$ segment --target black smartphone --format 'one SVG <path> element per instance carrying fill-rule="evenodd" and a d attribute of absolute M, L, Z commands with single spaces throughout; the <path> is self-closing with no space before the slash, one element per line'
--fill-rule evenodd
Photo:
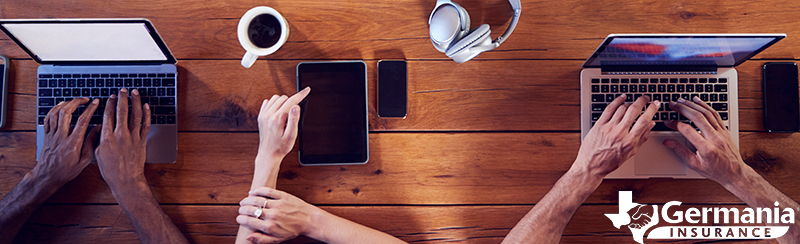
<path fill-rule="evenodd" d="M 800 100 L 798 92 L 798 69 L 796 64 L 792 62 L 771 62 L 765 64 L 763 70 L 763 91 L 764 113 L 764 123 L 765 129 L 769 132 L 795 132 L 800 131 Z"/>
<path fill-rule="evenodd" d="M 4 127 L 6 123 L 6 118 L 7 96 L 8 92 L 7 91 L 10 62 L 8 58 L 4 56 L 0 56 L 0 79 L 2 79 L 2 84 L 0 84 L 0 128 Z"/>
<path fill-rule="evenodd" d="M 407 65 L 405 61 L 399 60 L 382 60 L 378 62 L 378 94 L 377 98 L 378 102 L 378 116 L 383 117 L 405 118 L 407 114 Z"/>

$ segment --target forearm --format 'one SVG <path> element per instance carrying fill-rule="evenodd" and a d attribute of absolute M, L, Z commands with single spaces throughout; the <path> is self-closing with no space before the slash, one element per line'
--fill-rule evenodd
<path fill-rule="evenodd" d="M 127 185 L 122 189 L 112 191 L 115 198 L 134 226 L 139 237 L 142 243 L 188 243 L 187 239 L 183 235 L 159 205 L 146 182 L 135 182 Z"/>
<path fill-rule="evenodd" d="M 255 165 L 253 181 L 252 180 L 250 191 L 252 191 L 260 187 L 265 187 L 276 188 L 280 162 L 282 161 L 282 158 L 277 158 L 264 156 L 260 152 L 255 159 Z M 243 226 L 240 226 L 237 235 L 235 243 L 239 244 L 248 243 L 246 239 L 248 235 L 249 235 L 255 232 Z"/>
<path fill-rule="evenodd" d="M 33 172 L 29 172 L 24 177 L 21 182 L 0 201 L 0 231 L 0 243 L 11 243 L 18 232 L 24 224 L 38 207 L 60 188 L 62 184 L 52 184 L 35 176 Z"/>
<path fill-rule="evenodd" d="M 597 176 L 593 176 L 584 170 L 573 168 L 560 178 L 554 186 L 523 218 L 509 233 L 503 241 L 503 243 L 531 243 L 535 241 L 537 243 L 558 243 L 566 226 L 578 208 L 599 185 L 602 181 L 602 177 Z"/>
<path fill-rule="evenodd" d="M 796 223 L 791 223 L 788 233 L 777 240 L 782 243 L 798 243 L 800 240 L 800 221 L 797 221 L 798 213 L 800 213 L 800 205 L 795 201 L 781 192 L 770 184 L 762 177 L 750 167 L 745 167 L 739 172 L 741 177 L 730 177 L 730 179 L 737 179 L 736 181 L 724 182 L 720 183 L 733 194 L 742 200 L 748 205 L 753 208 L 775 208 L 775 202 L 779 203 L 778 209 L 790 208 L 794 210 Z M 786 226 L 782 222 L 780 225 Z"/>
<path fill-rule="evenodd" d="M 337 216 L 317 208 L 317 212 L 313 216 L 311 229 L 307 236 L 326 243 L 336 244 L 343 243 L 363 244 L 380 243 L 407 243 L 399 239 L 390 235 Z"/>
<path fill-rule="evenodd" d="M 259 153 L 255 160 L 254 175 L 250 190 L 254 190 L 260 187 L 276 188 L 279 170 L 280 170 L 280 164 L 283 158 L 264 156 L 260 153 Z"/>

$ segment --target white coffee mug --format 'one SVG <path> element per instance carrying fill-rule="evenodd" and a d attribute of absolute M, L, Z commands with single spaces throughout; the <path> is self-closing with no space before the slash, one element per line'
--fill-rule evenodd
<path fill-rule="evenodd" d="M 263 56 L 271 54 L 278 50 L 284 44 L 288 38 L 289 32 L 289 27 L 287 22 L 280 13 L 271 7 L 260 6 L 249 9 L 239 21 L 237 31 L 239 42 L 246 51 L 241 63 L 245 68 L 251 67 L 259 56 Z"/>

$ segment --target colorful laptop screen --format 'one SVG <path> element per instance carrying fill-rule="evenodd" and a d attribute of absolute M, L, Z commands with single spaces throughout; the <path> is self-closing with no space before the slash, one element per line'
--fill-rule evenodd
<path fill-rule="evenodd" d="M 727 67 L 736 66 L 784 37 L 786 35 L 759 35 L 757 36 L 610 36 L 586 62 L 583 67 L 599 67 L 609 65 L 709 65 Z"/>

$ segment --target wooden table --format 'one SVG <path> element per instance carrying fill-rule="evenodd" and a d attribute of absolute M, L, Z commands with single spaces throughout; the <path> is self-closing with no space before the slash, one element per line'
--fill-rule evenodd
<path fill-rule="evenodd" d="M 464 64 L 456 64 L 434 49 L 429 40 L 427 21 L 435 0 L 385 0 L 363 1 L 338 0 L 246 1 L 219 0 L 125 1 L 85 0 L 81 1 L 5 0 L 0 3 L 0 18 L 149 18 L 179 61 L 179 158 L 176 164 L 146 166 L 146 177 L 162 207 L 193 243 L 232 243 L 238 226 L 235 221 L 238 203 L 246 195 L 251 179 L 258 138 L 256 120 L 258 105 L 272 94 L 294 94 L 297 63 L 310 60 L 363 60 L 368 64 L 371 158 L 367 165 L 350 166 L 300 167 L 294 150 L 284 161 L 277 187 L 331 212 L 412 242 L 428 243 L 458 241 L 466 243 L 498 243 L 517 222 L 572 164 L 580 144 L 579 111 L 579 73 L 582 63 L 609 33 L 787 33 L 789 37 L 737 68 L 739 72 L 740 146 L 745 161 L 783 192 L 800 201 L 800 134 L 765 134 L 762 123 L 761 65 L 769 61 L 792 61 L 800 57 L 799 1 L 644 1 L 622 0 L 597 1 L 573 0 L 547 1 L 524 0 L 521 20 L 515 32 L 501 47 Z M 18 235 L 18 242 L 73 243 L 138 242 L 134 229 L 115 201 L 95 165 L 91 165 L 76 179 L 66 185 L 35 213 Z M 743 203 L 711 180 L 606 180 L 578 211 L 564 232 L 564 243 L 633 243 L 628 230 L 615 228 L 603 214 L 616 212 L 619 190 L 633 190 L 635 203 L 663 204 L 675 200 L 694 207 L 708 204 L 743 207 Z M 0 52 L 12 58 L 8 126 L 0 132 L 0 197 L 8 193 L 35 164 L 36 63 L 4 35 L 0 35 Z M 235 32 L 240 17 L 247 9 L 262 5 L 274 7 L 288 19 L 292 31 L 286 44 L 277 52 L 246 70 L 239 63 L 243 53 Z M 404 59 L 408 61 L 408 117 L 404 119 L 379 119 L 376 112 L 376 62 L 382 59 Z M 488 22 L 495 38 L 504 30 L 512 13 L 506 0 L 457 0 L 471 14 L 473 26 Z M 303 237 L 295 242 L 311 241 Z"/>

